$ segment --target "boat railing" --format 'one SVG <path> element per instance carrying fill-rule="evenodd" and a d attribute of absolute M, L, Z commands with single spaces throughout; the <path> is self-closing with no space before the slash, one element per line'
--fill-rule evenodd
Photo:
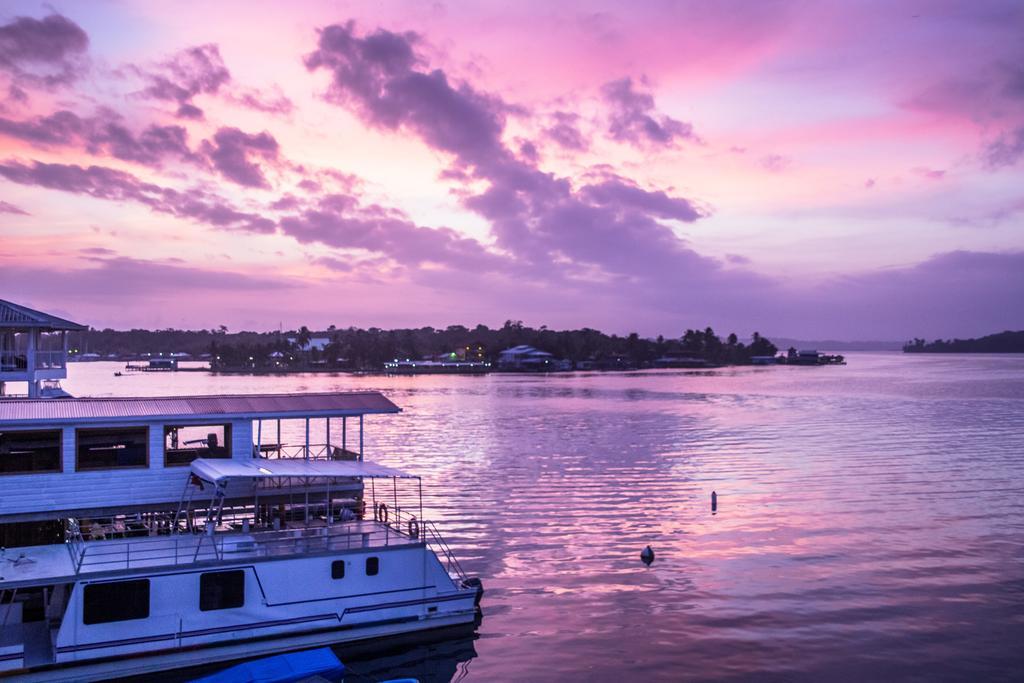
<path fill-rule="evenodd" d="M 254 443 L 253 450 L 255 457 L 270 458 L 298 458 L 312 460 L 358 460 L 358 453 L 352 451 L 334 444 L 274 444 L 262 444 L 257 447 Z"/>
<path fill-rule="evenodd" d="M 0 351 L 0 372 L 16 372 L 29 370 L 28 355 L 27 351 Z M 34 369 L 57 369 L 65 367 L 66 357 L 63 350 L 35 350 L 34 355 Z"/>
<path fill-rule="evenodd" d="M 180 533 L 156 537 L 86 542 L 81 539 L 81 533 L 69 534 L 67 544 L 76 573 L 158 566 L 189 564 L 206 561 L 222 561 L 245 557 L 271 557 L 297 555 L 309 553 L 385 547 L 417 542 L 418 538 L 400 529 L 397 523 L 352 521 L 328 525 L 275 530 L 241 531 L 224 531 L 213 534 L 203 533 Z"/>
<path fill-rule="evenodd" d="M 467 575 L 451 549 L 433 522 L 429 521 L 425 521 L 423 527 L 427 544 L 443 556 L 448 574 L 456 576 L 461 581 L 467 580 Z"/>
<path fill-rule="evenodd" d="M 424 542 L 443 558 L 443 563 L 448 574 L 453 575 L 461 580 L 465 580 L 467 575 L 448 544 L 434 523 L 428 520 L 419 520 L 414 511 L 397 507 L 391 509 L 386 507 L 386 502 L 384 502 L 385 507 L 383 512 L 379 503 L 374 507 L 374 520 L 386 524 L 410 538 L 422 538 Z"/>

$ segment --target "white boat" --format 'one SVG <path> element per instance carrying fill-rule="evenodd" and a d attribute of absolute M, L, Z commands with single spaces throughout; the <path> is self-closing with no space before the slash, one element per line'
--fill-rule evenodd
<path fill-rule="evenodd" d="M 423 507 L 419 477 L 363 459 L 363 416 L 400 411 L 379 392 L 273 395 L 0 400 L 0 544 L 0 656 L 0 673 L 41 681 L 90 681 L 347 642 L 475 624 L 482 592 L 480 581 L 466 576 Z M 311 444 L 310 434 L 324 426 L 325 443 Z M 302 434 L 295 444 L 282 443 L 282 420 L 287 424 L 283 436 Z M 358 422 L 358 434 L 350 445 L 349 422 Z"/>

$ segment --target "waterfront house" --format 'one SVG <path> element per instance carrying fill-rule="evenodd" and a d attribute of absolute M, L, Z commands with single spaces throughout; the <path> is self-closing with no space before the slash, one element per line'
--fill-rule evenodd
<path fill-rule="evenodd" d="M 503 370 L 535 371 L 554 370 L 556 365 L 553 354 L 540 350 L 528 345 L 520 345 L 501 351 L 498 358 L 498 367 Z"/>

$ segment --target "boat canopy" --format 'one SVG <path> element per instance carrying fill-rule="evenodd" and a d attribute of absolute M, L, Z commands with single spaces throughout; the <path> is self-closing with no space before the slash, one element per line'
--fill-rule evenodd
<path fill-rule="evenodd" d="M 359 477 L 370 478 L 399 478 L 420 479 L 416 476 L 397 469 L 365 461 L 337 460 L 310 460 L 293 458 L 238 460 L 197 458 L 191 462 L 191 473 L 202 480 L 213 483 L 220 483 L 235 479 Z"/>

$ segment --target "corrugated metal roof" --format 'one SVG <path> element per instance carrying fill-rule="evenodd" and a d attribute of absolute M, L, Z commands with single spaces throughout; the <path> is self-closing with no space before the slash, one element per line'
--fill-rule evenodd
<path fill-rule="evenodd" d="M 42 312 L 12 303 L 5 300 L 0 300 L 0 328 L 39 328 L 53 330 L 87 330 L 87 326 L 76 323 Z"/>
<path fill-rule="evenodd" d="M 211 416 L 227 418 L 322 417 L 400 412 L 399 408 L 379 392 L 227 395 L 197 396 L 44 399 L 36 400 L 19 399 L 0 400 L 0 425 L 6 422 L 39 422 L 46 423 L 115 420 L 129 421 L 152 418 L 189 418 Z"/>

